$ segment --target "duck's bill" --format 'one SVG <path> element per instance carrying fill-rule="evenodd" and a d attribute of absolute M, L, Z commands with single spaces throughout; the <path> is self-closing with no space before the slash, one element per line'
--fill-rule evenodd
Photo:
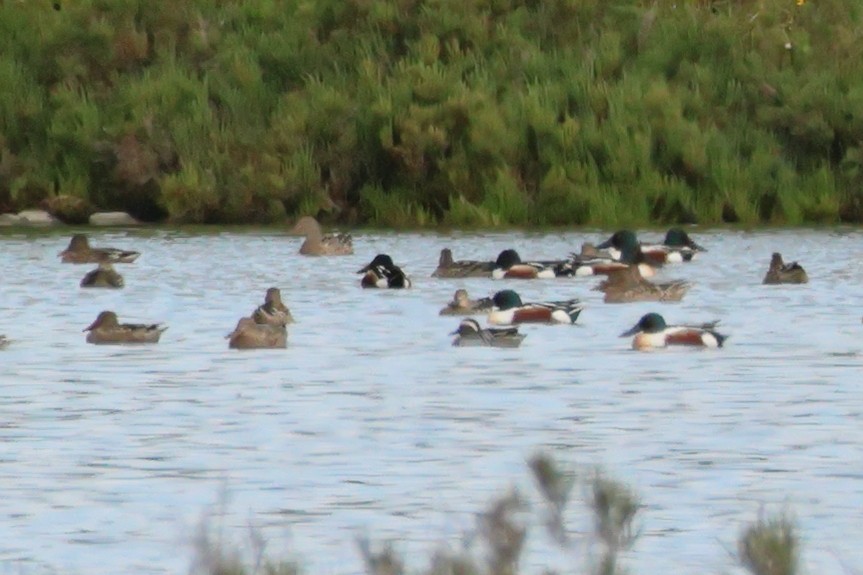
<path fill-rule="evenodd" d="M 621 333 L 619 337 L 627 337 L 632 336 L 636 334 L 640 331 L 640 326 L 637 324 L 625 332 Z"/>

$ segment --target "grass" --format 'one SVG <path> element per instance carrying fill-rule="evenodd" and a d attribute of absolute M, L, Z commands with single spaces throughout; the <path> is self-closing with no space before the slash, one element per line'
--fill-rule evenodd
<path fill-rule="evenodd" d="M 527 461 L 541 500 L 541 512 L 546 535 L 562 549 L 575 558 L 585 542 L 592 548 L 600 550 L 597 557 L 590 553 L 581 568 L 573 566 L 573 572 L 595 575 L 616 575 L 628 572 L 620 562 L 639 540 L 643 506 L 637 494 L 628 486 L 598 470 L 579 473 L 563 468 L 548 453 L 538 452 Z M 357 541 L 358 554 L 367 575 L 405 575 L 410 572 L 420 575 L 517 575 L 528 571 L 521 565 L 522 555 L 534 537 L 540 536 L 530 530 L 532 509 L 528 498 L 512 487 L 493 500 L 477 516 L 475 530 L 465 537 L 466 545 L 457 551 L 442 547 L 433 553 L 426 568 L 412 572 L 393 541 L 377 543 L 364 536 Z M 195 555 L 190 572 L 194 575 L 298 575 L 304 572 L 298 562 L 275 558 L 258 530 L 250 527 L 247 544 L 241 545 L 228 539 L 217 521 L 208 515 L 203 521 L 194 543 Z M 800 573 L 800 542 L 795 521 L 786 513 L 762 517 L 745 527 L 739 537 L 737 561 L 752 575 L 795 575 Z M 568 526 L 576 487 L 581 487 L 583 495 L 581 509 L 591 518 L 593 529 L 586 534 L 573 532 Z M 544 575 L 557 575 L 555 570 L 543 569 Z M 653 572 L 647 565 L 642 572 Z"/>

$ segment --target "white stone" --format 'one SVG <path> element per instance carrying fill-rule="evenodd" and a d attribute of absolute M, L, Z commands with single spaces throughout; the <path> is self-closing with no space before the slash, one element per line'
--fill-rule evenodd
<path fill-rule="evenodd" d="M 0 226 L 9 226 L 24 225 L 26 222 L 19 216 L 15 214 L 9 213 L 0 214 Z"/>
<path fill-rule="evenodd" d="M 121 226 L 138 225 L 141 223 L 126 212 L 98 212 L 91 215 L 89 219 L 90 225 L 97 226 Z"/>
<path fill-rule="evenodd" d="M 43 210 L 25 210 L 18 213 L 18 216 L 24 220 L 24 223 L 32 225 L 52 225 L 61 223 L 47 212 Z"/>

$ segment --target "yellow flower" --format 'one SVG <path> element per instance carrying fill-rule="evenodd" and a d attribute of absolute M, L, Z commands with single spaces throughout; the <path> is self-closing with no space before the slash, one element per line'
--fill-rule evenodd
<path fill-rule="evenodd" d="M 806 0 L 796 0 L 796 5 L 799 6 L 803 6 L 801 5 L 805 4 Z"/>

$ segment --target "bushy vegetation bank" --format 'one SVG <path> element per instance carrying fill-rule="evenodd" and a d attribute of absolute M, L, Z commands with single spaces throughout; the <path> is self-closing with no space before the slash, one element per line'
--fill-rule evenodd
<path fill-rule="evenodd" d="M 304 212 L 344 222 L 387 226 L 628 225 L 732 222 L 790 224 L 863 220 L 863 29 L 860 3 L 837 0 L 41 0 L 1 0 L 0 15 L 0 211 L 46 205 L 73 218 L 94 208 L 126 210 L 142 220 L 206 223 L 275 221 Z"/>

